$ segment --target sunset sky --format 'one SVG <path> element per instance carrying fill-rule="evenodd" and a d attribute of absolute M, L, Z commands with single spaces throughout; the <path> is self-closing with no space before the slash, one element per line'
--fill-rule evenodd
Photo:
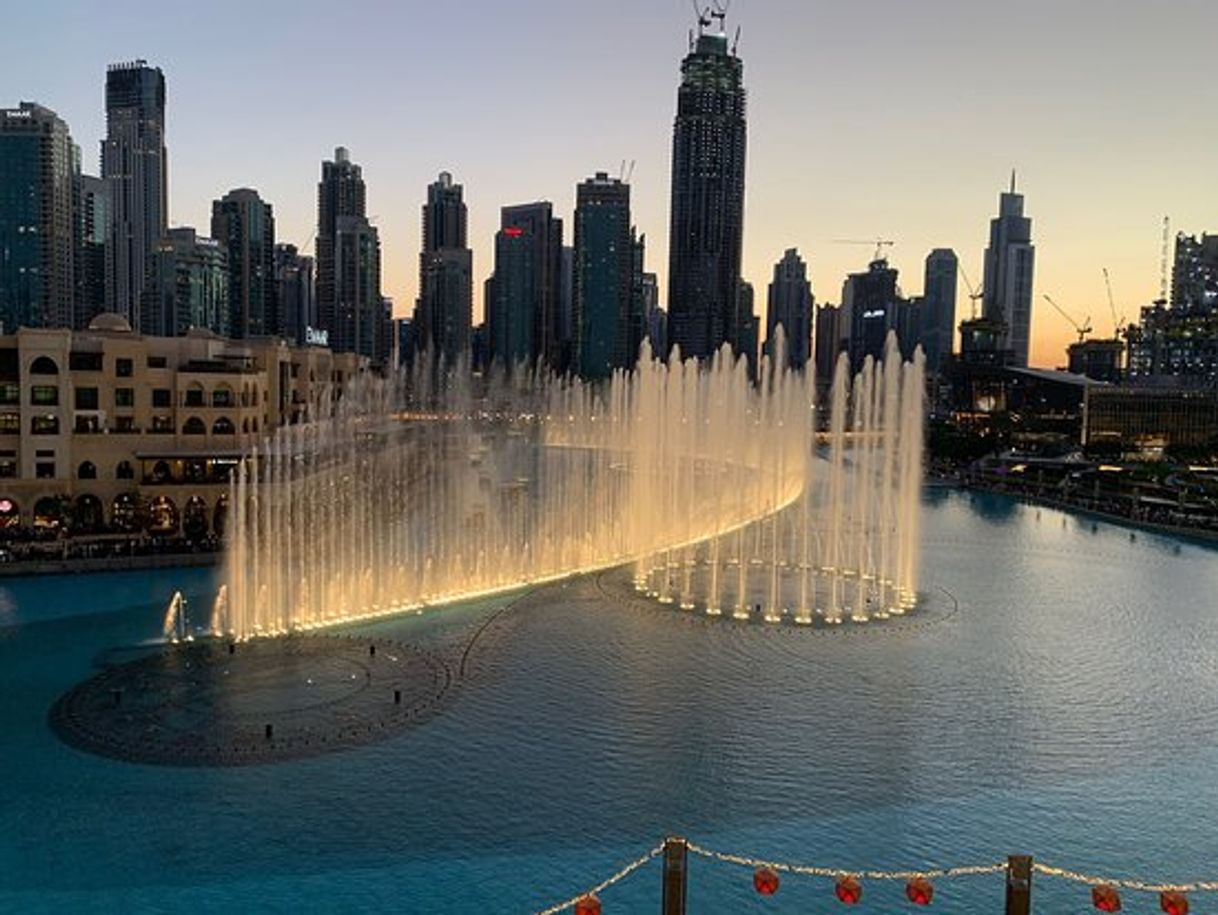
<path fill-rule="evenodd" d="M 1218 231 L 1218 121 L 1211 75 L 1218 6 L 1211 0 L 1025 0 L 1017 4 L 978 0 L 735 0 L 728 14 L 729 33 L 738 26 L 749 104 L 744 266 L 762 313 L 772 265 L 789 246 L 805 255 L 817 300 L 838 302 L 845 273 L 864 268 L 873 250 L 833 240 L 888 238 L 905 293 L 921 292 L 923 258 L 933 246 L 953 247 L 972 281 L 979 284 L 989 221 L 1015 167 L 1037 245 L 1032 362 L 1060 366 L 1074 331 L 1041 299 L 1044 292 L 1105 335 L 1112 329 L 1101 268 L 1110 270 L 1118 309 L 1129 319 L 1158 294 L 1162 219 L 1187 232 Z M 37 100 L 67 120 L 90 173 L 97 173 L 106 64 L 141 57 L 164 70 L 167 79 L 171 222 L 209 229 L 211 201 L 233 187 L 254 186 L 275 208 L 278 239 L 304 245 L 314 231 L 320 162 L 342 144 L 362 166 L 382 243 L 384 288 L 404 316 L 413 306 L 425 185 L 446 169 L 464 186 L 475 258 L 475 321 L 482 313 L 481 284 L 490 271 L 500 205 L 552 199 L 569 233 L 576 182 L 633 159 L 633 217 L 648 241 L 648 268 L 660 274 L 661 300 L 666 298 L 669 159 L 678 70 L 694 15 L 689 0 L 341 3 L 210 2 L 203 4 L 59 1 L 6 9 L 6 49 L 0 59 L 0 107 Z M 957 317 L 965 317 L 969 302 L 962 282 Z"/>

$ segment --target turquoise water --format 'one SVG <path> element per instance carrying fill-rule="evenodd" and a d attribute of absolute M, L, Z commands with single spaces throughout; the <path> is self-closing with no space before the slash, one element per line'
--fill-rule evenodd
<path fill-rule="evenodd" d="M 125 647 L 154 636 L 173 588 L 204 599 L 214 586 L 206 569 L 14 580 L 0 586 L 0 911 L 267 911 L 530 912 L 583 890 L 674 831 L 714 848 L 796 862 L 861 869 L 987 863 L 1021 852 L 1071 869 L 1161 880 L 1218 879 L 1218 552 L 1211 548 L 989 497 L 937 493 L 926 496 L 924 562 L 925 612 L 903 625 L 827 631 L 714 624 L 669 610 L 607 601 L 591 579 L 533 594 L 493 622 L 473 653 L 471 674 L 439 717 L 377 745 L 302 761 L 228 769 L 169 769 L 105 760 L 65 747 L 50 733 L 45 714 L 57 696 Z M 770 901 L 754 896 L 748 870 L 694 858 L 691 865 L 690 913 L 831 911 L 837 906 L 825 881 L 790 876 Z M 458 650 L 504 598 L 367 627 L 370 632 Z M 934 910 L 961 913 L 1000 910 L 1001 878 L 975 877 L 939 882 Z M 654 862 L 602 895 L 607 913 L 658 910 L 659 868 Z M 1086 889 L 1037 877 L 1038 912 L 1088 911 Z M 903 910 L 900 885 L 867 883 L 861 912 Z M 1130 896 L 1127 911 L 1156 911 L 1154 900 Z"/>

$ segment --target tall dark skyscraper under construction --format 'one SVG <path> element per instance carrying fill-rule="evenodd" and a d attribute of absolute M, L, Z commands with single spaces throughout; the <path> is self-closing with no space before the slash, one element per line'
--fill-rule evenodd
<path fill-rule="evenodd" d="M 742 79 L 743 64 L 726 34 L 706 32 L 716 18 L 722 30 L 722 12 L 700 18 L 698 33 L 682 63 L 672 155 L 669 255 L 669 344 L 680 346 L 682 356 L 708 357 L 726 341 L 739 353 L 751 315 L 744 315 L 740 285 L 746 140 L 745 95 Z"/>

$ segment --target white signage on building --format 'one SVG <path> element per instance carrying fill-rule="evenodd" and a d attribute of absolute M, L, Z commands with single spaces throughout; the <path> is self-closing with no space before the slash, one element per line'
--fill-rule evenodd
<path fill-rule="evenodd" d="M 328 346 L 328 330 L 314 328 L 310 326 L 306 326 L 305 335 L 305 344 L 324 347 Z"/>

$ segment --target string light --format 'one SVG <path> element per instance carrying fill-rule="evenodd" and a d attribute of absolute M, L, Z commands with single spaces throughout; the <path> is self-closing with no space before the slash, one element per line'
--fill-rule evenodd
<path fill-rule="evenodd" d="M 573 909 L 583 900 L 591 896 L 597 896 L 605 890 L 624 879 L 659 855 L 665 847 L 661 844 L 653 848 L 643 855 L 624 866 L 610 877 L 586 891 L 563 902 L 539 911 L 535 915 L 552 915 Z"/>

